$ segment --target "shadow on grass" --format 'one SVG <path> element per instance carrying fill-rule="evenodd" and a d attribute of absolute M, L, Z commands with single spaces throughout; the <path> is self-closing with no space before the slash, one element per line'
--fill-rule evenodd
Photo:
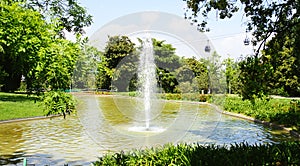
<path fill-rule="evenodd" d="M 7 102 L 20 102 L 31 101 L 35 102 L 39 100 L 39 97 L 38 97 L 34 95 L 30 95 L 30 96 L 26 94 L 9 93 L 0 92 L 0 101 Z"/>

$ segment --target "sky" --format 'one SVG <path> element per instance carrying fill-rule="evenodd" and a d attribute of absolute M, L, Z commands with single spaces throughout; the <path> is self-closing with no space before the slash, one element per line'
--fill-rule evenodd
<path fill-rule="evenodd" d="M 85 28 L 86 33 L 85 35 L 89 37 L 93 36 L 98 30 L 102 28 L 106 25 L 110 23 L 127 15 L 139 12 L 149 12 L 147 11 L 163 12 L 179 16 L 184 20 L 184 11 L 185 3 L 181 0 L 100 0 L 79 0 L 80 4 L 87 9 L 88 13 L 93 16 L 93 24 L 89 27 Z M 229 58 L 227 57 L 238 59 L 241 55 L 245 56 L 253 53 L 253 49 L 252 45 L 246 46 L 242 43 L 246 36 L 251 37 L 250 34 L 246 34 L 245 31 L 246 28 L 244 24 L 245 20 L 243 16 L 240 11 L 237 15 L 233 16 L 230 20 L 221 20 L 216 18 L 214 11 L 211 16 L 207 19 L 210 32 L 203 33 L 209 38 L 209 44 L 213 46 L 219 55 L 223 58 Z M 196 29 L 196 27 L 189 24 L 186 25 Z"/>

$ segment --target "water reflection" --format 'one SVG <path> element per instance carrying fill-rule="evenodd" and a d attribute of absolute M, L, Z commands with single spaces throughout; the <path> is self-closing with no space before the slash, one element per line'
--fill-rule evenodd
<path fill-rule="evenodd" d="M 61 118 L 56 118 L 49 120 L 39 120 L 14 123 L 0 124 L 0 148 L 1 164 L 11 164 L 20 163 L 25 156 L 29 159 L 28 163 L 34 163 L 37 165 L 62 165 L 66 163 L 72 164 L 78 164 L 89 165 L 91 161 L 96 160 L 98 154 L 100 154 L 100 150 L 96 148 L 95 144 L 86 134 L 75 115 L 64 120 Z"/>
<path fill-rule="evenodd" d="M 0 124 L 0 164 L 11 165 L 18 163 L 20 166 L 22 158 L 27 156 L 29 164 L 33 163 L 37 165 L 62 165 L 66 163 L 70 165 L 88 165 L 99 156 L 105 153 L 156 146 L 171 142 L 175 143 L 182 142 L 206 144 L 210 143 L 219 144 L 227 144 L 243 142 L 248 142 L 249 144 L 275 142 L 282 140 L 291 140 L 292 138 L 286 133 L 272 131 L 260 125 L 247 121 L 223 115 L 216 111 L 212 110 L 206 105 L 184 102 L 165 102 L 161 103 L 163 109 L 160 115 L 154 117 L 151 121 L 152 127 L 164 128 L 164 132 L 141 132 L 129 131 L 130 128 L 144 125 L 143 121 L 136 120 L 133 112 L 127 111 L 125 112 L 119 109 L 126 106 L 126 110 L 131 110 L 130 106 L 131 98 L 117 97 L 98 97 L 90 95 L 77 95 L 82 102 L 76 115 L 71 116 L 64 120 L 60 118 L 12 123 Z M 116 103 L 124 103 L 120 105 L 116 107 Z"/>

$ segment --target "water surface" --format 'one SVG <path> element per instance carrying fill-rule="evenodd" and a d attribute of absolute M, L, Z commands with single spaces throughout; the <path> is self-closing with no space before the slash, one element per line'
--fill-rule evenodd
<path fill-rule="evenodd" d="M 133 98 L 112 96 L 99 97 L 92 95 L 76 95 L 82 103 L 78 110 L 76 115 L 68 116 L 67 119 L 58 118 L 0 124 L 0 164 L 22 165 L 22 158 L 26 156 L 29 164 L 44 165 L 62 165 L 66 163 L 70 165 L 88 165 L 98 157 L 108 152 L 116 152 L 122 150 L 129 150 L 162 145 L 169 142 L 176 143 L 183 142 L 205 144 L 227 144 L 245 142 L 250 144 L 261 143 L 275 143 L 281 140 L 294 140 L 288 133 L 275 131 L 258 124 L 224 115 L 214 110 L 207 105 L 188 102 L 179 102 L 157 101 L 157 108 L 164 108 L 151 114 L 150 126 L 156 130 L 149 132 L 130 130 L 135 127 L 137 128 L 145 126 L 145 121 L 139 108 L 138 103 Z"/>

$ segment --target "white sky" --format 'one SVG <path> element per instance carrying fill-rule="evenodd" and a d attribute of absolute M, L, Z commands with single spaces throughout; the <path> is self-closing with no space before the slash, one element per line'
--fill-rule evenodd
<path fill-rule="evenodd" d="M 184 15 L 184 10 L 183 8 L 185 4 L 182 0 L 105 0 L 101 1 L 97 0 L 79 0 L 79 2 L 82 6 L 86 7 L 88 11 L 93 17 L 94 22 L 90 27 L 86 28 L 86 36 L 90 37 L 98 30 L 105 25 L 116 19 L 132 13 L 150 11 L 154 11 L 165 12 L 179 16 L 183 19 Z M 245 56 L 253 53 L 253 48 L 251 45 L 247 46 L 244 46 L 243 41 L 246 36 L 245 30 L 246 28 L 242 23 L 246 21 L 240 13 L 229 20 L 217 20 L 214 13 L 208 20 L 210 31 L 204 34 L 208 36 L 211 45 L 215 48 L 218 54 L 222 56 L 222 58 L 228 58 L 226 57 L 237 58 L 241 56 L 241 55 Z M 250 34 L 247 35 L 250 37 Z"/>

